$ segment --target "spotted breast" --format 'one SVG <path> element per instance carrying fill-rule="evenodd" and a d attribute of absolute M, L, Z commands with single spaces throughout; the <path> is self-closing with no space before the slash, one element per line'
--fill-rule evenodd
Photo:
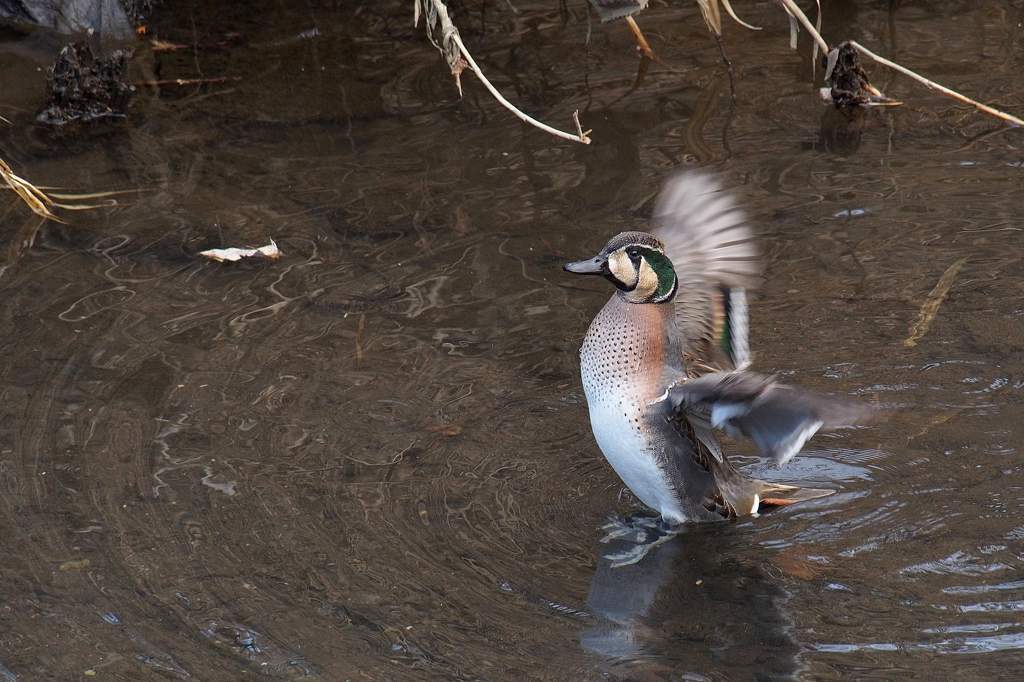
<path fill-rule="evenodd" d="M 613 296 L 592 322 L 581 348 L 581 371 L 593 432 L 600 449 L 625 484 L 647 505 L 676 524 L 687 520 L 678 486 L 672 481 L 666 456 L 664 424 L 654 424 L 646 406 L 662 393 L 666 384 L 666 373 L 678 377 L 680 355 L 669 333 L 673 312 L 672 305 L 633 305 L 620 296 Z"/>

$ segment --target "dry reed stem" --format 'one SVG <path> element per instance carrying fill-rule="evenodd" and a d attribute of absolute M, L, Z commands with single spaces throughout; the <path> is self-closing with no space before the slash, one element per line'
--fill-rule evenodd
<path fill-rule="evenodd" d="M 818 31 L 808 18 L 793 0 L 777 0 L 789 15 L 795 18 L 801 23 L 826 55 L 829 51 L 829 47 Z"/>
<path fill-rule="evenodd" d="M 0 177 L 22 200 L 33 212 L 43 218 L 63 223 L 64 222 L 49 209 L 57 204 L 41 190 L 28 181 L 16 175 L 7 163 L 0 159 Z"/>
<path fill-rule="evenodd" d="M 1017 126 L 1024 126 L 1024 120 L 1001 111 L 972 99 L 926 78 L 909 69 L 876 54 L 854 41 L 850 41 L 850 45 L 878 63 L 893 69 L 917 81 L 930 89 L 972 106 L 985 113 Z"/>
<path fill-rule="evenodd" d="M 137 81 L 133 84 L 139 86 L 151 87 L 166 86 L 170 85 L 177 86 L 184 86 L 214 84 L 218 84 L 241 81 L 242 77 L 232 77 L 225 76 L 221 77 L 195 78 L 185 78 Z"/>
<path fill-rule="evenodd" d="M 590 144 L 591 140 L 586 134 L 574 134 L 561 131 L 531 117 L 507 100 L 486 77 L 462 41 L 461 36 L 448 17 L 447 8 L 441 0 L 414 0 L 414 26 L 418 24 L 421 13 L 421 3 L 430 3 L 443 33 L 441 45 L 431 39 L 448 61 L 457 80 L 462 69 L 461 65 L 452 62 L 444 47 L 450 40 L 457 48 L 460 56 L 473 71 L 481 82 L 498 102 L 521 120 L 537 128 L 557 137 L 584 144 Z M 429 36 L 432 29 L 430 12 L 424 6 L 422 12 L 426 17 L 426 24 Z"/>
<path fill-rule="evenodd" d="M 130 189 L 126 190 L 119 190 L 88 193 L 72 193 L 74 194 L 59 193 L 50 191 L 49 196 L 54 199 L 73 200 L 93 199 L 106 198 L 124 194 L 142 193 L 150 190 L 142 189 Z M 57 187 L 43 186 L 37 186 L 38 189 L 47 190 L 58 189 Z M 60 203 L 55 205 L 61 206 Z"/>
<path fill-rule="evenodd" d="M 124 194 L 140 193 L 148 190 L 140 189 L 121 190 L 87 193 L 68 193 L 47 191 L 60 188 L 51 186 L 37 185 L 31 185 L 33 189 L 38 192 L 40 197 L 45 196 L 49 201 L 44 202 L 45 205 L 69 210 L 92 210 L 103 207 L 118 206 L 118 201 L 112 197 Z M 94 200 L 97 199 L 107 199 L 103 202 L 92 204 L 70 204 L 55 200 L 73 201 L 82 200 Z M 60 222 L 66 222 L 59 218 L 46 216 L 33 209 L 36 214 L 42 217 L 56 220 Z M 18 192 L 9 182 L 7 187 L 0 188 Z M 2 167 L 0 167 L 0 174 L 6 181 L 7 177 Z M 12 176 L 20 180 L 18 176 Z"/>
<path fill-rule="evenodd" d="M 625 19 L 634 36 L 637 46 L 644 55 L 644 56 L 653 61 L 657 60 L 656 56 L 645 37 L 635 19 L 631 16 L 627 16 Z"/>
<path fill-rule="evenodd" d="M 591 138 L 586 135 L 576 135 L 558 130 L 531 117 L 517 108 L 505 98 L 501 94 L 484 75 L 482 71 L 464 45 L 460 37 L 456 32 L 454 39 L 460 50 L 463 57 L 480 80 L 497 101 L 523 121 L 555 136 L 584 144 L 591 144 Z"/>

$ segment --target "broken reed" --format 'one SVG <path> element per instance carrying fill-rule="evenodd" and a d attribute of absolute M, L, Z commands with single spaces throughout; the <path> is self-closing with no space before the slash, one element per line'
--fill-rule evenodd
<path fill-rule="evenodd" d="M 61 222 L 65 222 L 49 209 L 58 205 L 47 194 L 28 181 L 14 173 L 10 167 L 4 160 L 0 158 L 0 177 L 34 213 L 45 219 Z"/>

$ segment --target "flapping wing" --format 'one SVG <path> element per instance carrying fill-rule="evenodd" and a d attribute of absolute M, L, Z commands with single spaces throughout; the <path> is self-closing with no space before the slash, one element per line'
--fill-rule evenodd
<path fill-rule="evenodd" d="M 868 421 L 877 413 L 868 406 L 819 395 L 779 383 L 767 376 L 741 371 L 713 373 L 685 381 L 670 388 L 667 397 L 673 408 L 686 414 L 709 412 L 711 425 L 735 436 L 744 436 L 755 443 L 763 455 L 773 458 L 780 467 L 797 454 L 808 439 L 820 429 L 838 428 Z"/>
<path fill-rule="evenodd" d="M 668 181 L 658 199 L 652 219 L 654 224 L 653 234 L 665 245 L 667 255 L 674 265 L 679 283 L 675 300 L 676 322 L 685 344 L 686 353 L 702 362 L 711 363 L 724 357 L 732 367 L 742 368 L 749 364 L 749 346 L 745 289 L 757 286 L 761 278 L 760 258 L 744 214 L 733 198 L 708 176 L 693 172 L 683 172 Z"/>

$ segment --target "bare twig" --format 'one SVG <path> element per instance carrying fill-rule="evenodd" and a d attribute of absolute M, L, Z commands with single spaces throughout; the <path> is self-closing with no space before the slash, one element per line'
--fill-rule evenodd
<path fill-rule="evenodd" d="M 589 140 L 589 134 L 593 131 L 589 129 L 585 131 L 583 129 L 579 117 L 579 112 L 577 109 L 573 114 L 573 119 L 577 132 L 578 137 L 581 139 L 588 138 Z"/>
<path fill-rule="evenodd" d="M 442 53 L 446 59 L 458 84 L 459 75 L 465 66 L 469 67 L 497 101 L 521 120 L 554 136 L 588 145 L 592 141 L 586 134 L 578 135 L 558 130 L 531 117 L 516 107 L 503 96 L 485 76 L 462 41 L 458 31 L 448 16 L 447 9 L 441 0 L 414 0 L 414 25 L 417 25 L 421 13 L 426 19 L 425 23 L 429 39 Z M 441 38 L 439 43 L 433 37 L 433 30 L 440 30 Z"/>
<path fill-rule="evenodd" d="M 210 84 L 217 84 L 242 81 L 242 77 L 228 77 L 189 78 L 153 80 L 138 81 L 134 85 L 151 87 L 168 85 L 183 86 Z"/>
<path fill-rule="evenodd" d="M 647 58 L 657 62 L 657 57 L 645 37 L 635 19 L 631 16 L 627 16 L 625 19 L 633 35 L 638 48 Z"/>
<path fill-rule="evenodd" d="M 876 54 L 854 41 L 850 41 L 850 45 L 858 51 L 869 57 L 878 63 L 893 69 L 915 80 L 929 88 L 966 104 L 970 105 L 983 112 L 1017 126 L 1024 126 L 1024 120 L 1001 111 L 972 99 L 926 78 L 909 69 Z"/>
<path fill-rule="evenodd" d="M 561 138 L 585 144 L 590 144 L 591 140 L 587 135 L 579 136 L 564 132 L 534 119 L 517 108 L 506 99 L 499 92 L 484 75 L 475 61 L 466 49 L 459 36 L 455 33 L 455 40 L 470 67 L 496 100 L 520 119 L 544 131 Z"/>

